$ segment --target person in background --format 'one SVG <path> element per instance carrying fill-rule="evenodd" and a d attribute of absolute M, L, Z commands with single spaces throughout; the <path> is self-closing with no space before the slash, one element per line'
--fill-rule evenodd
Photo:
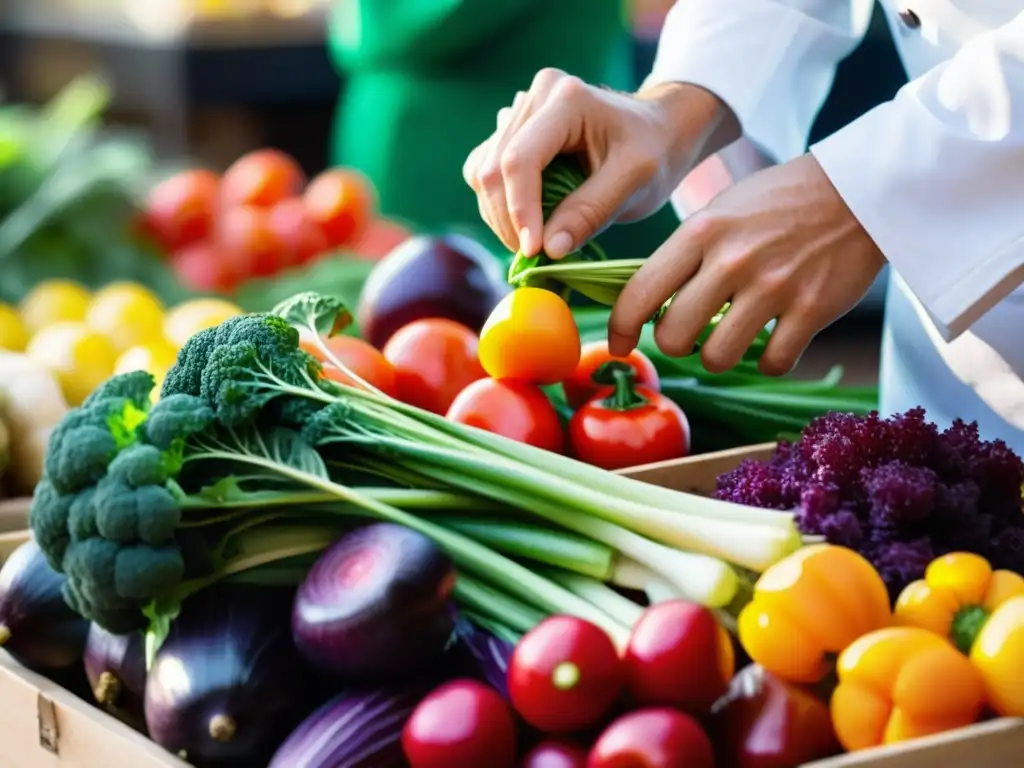
<path fill-rule="evenodd" d="M 548 66 L 574 72 L 587 80 L 621 90 L 634 88 L 633 46 L 621 0 L 339 0 L 333 4 L 327 46 L 344 82 L 333 135 L 332 162 L 364 171 L 378 189 L 382 212 L 433 230 L 480 220 L 476 201 L 463 183 L 460 171 L 466 155 L 483 135 L 494 129 L 494 116 L 512 91 L 527 87 L 536 70 Z M 668 205 L 663 212 L 627 233 L 616 234 L 627 257 L 637 248 L 650 252 L 678 223 Z"/>
<path fill-rule="evenodd" d="M 573 250 L 610 222 L 639 219 L 661 206 L 692 168 L 742 137 L 779 164 L 759 171 L 726 189 L 688 219 L 652 256 L 623 291 L 610 317 L 609 338 L 613 353 L 626 354 L 636 343 L 642 326 L 664 300 L 677 296 L 654 332 L 658 345 L 667 354 L 687 355 L 701 329 L 727 300 L 732 308 L 702 350 L 703 362 L 713 372 L 734 366 L 761 327 L 778 319 L 760 367 L 772 376 L 790 371 L 815 334 L 858 304 L 887 261 L 895 274 L 888 293 L 881 376 L 881 409 L 894 413 L 921 404 L 939 425 L 960 418 L 978 421 L 983 438 L 1000 438 L 1024 454 L 1024 340 L 1024 53 L 1024 13 L 1020 3 L 1001 0 L 909 0 L 909 5 L 881 2 L 911 81 L 897 95 L 806 150 L 810 126 L 830 89 L 837 64 L 857 46 L 869 23 L 874 0 L 678 0 L 666 18 L 652 75 L 636 93 L 611 92 L 559 71 L 545 70 L 499 116 L 497 130 L 468 156 L 464 177 L 477 194 L 485 219 L 507 245 L 557 258 Z M 557 153 L 583 153 L 592 176 L 543 223 L 540 212 L 540 171 Z"/>

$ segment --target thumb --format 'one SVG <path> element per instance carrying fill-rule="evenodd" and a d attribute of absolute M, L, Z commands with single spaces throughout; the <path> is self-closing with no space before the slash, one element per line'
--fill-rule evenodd
<path fill-rule="evenodd" d="M 611 224 L 618 212 L 636 192 L 651 176 L 647 162 L 632 162 L 625 153 L 612 156 L 578 188 L 568 195 L 553 211 L 544 227 L 544 251 L 550 258 L 559 259 L 576 250 Z"/>

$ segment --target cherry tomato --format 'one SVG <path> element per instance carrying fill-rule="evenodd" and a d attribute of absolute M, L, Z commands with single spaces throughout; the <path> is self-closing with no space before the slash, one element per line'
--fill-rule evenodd
<path fill-rule="evenodd" d="M 171 253 L 208 238 L 213 230 L 220 184 L 220 178 L 211 171 L 198 169 L 181 172 L 156 185 L 149 193 L 145 207 L 144 230 L 155 237 L 158 242 Z"/>
<path fill-rule="evenodd" d="M 370 260 L 378 260 L 383 258 L 413 235 L 408 228 L 397 222 L 381 218 L 377 218 L 371 221 L 357 242 L 352 245 L 352 251 L 359 257 Z"/>
<path fill-rule="evenodd" d="M 293 266 L 309 263 L 329 250 L 327 239 L 320 228 L 310 219 L 301 198 L 289 198 L 274 205 L 269 211 L 268 228 L 282 245 L 282 265 Z"/>
<path fill-rule="evenodd" d="M 351 336 L 339 335 L 325 340 L 326 345 L 337 359 L 363 380 L 392 397 L 397 396 L 396 373 L 394 368 L 381 352 L 363 340 Z M 351 377 L 326 361 L 319 348 L 311 341 L 303 341 L 300 346 L 324 364 L 324 377 L 343 384 L 359 386 Z"/>
<path fill-rule="evenodd" d="M 273 277 L 284 267 L 285 246 L 270 227 L 270 218 L 267 211 L 253 206 L 240 206 L 223 212 L 218 225 L 218 243 L 243 278 L 256 277 Z"/>
<path fill-rule="evenodd" d="M 731 638 L 708 608 L 685 600 L 671 600 L 648 607 L 634 626 L 623 657 L 628 689 L 633 699 L 641 705 L 670 706 L 700 717 L 707 715 L 713 705 L 726 691 L 735 671 L 735 656 Z"/>
<path fill-rule="evenodd" d="M 512 380 L 500 381 L 484 377 L 472 383 L 456 397 L 447 413 L 449 420 L 486 430 L 525 443 L 554 452 L 562 452 L 564 448 L 564 433 L 558 414 L 544 393 L 536 385 Z"/>
<path fill-rule="evenodd" d="M 571 408 L 577 409 L 593 398 L 601 386 L 592 379 L 593 375 L 600 366 L 607 362 L 614 360 L 624 362 L 632 366 L 636 374 L 635 383 L 651 391 L 660 392 L 660 380 L 656 368 L 649 358 L 637 349 L 624 358 L 613 357 L 609 354 L 607 340 L 589 342 L 582 347 L 579 362 L 573 374 L 562 383 L 567 402 Z"/>
<path fill-rule="evenodd" d="M 519 641 L 509 662 L 508 689 L 513 706 L 530 725 L 549 733 L 565 733 L 593 726 L 606 716 L 623 688 L 624 674 L 617 651 L 612 641 L 602 629 L 584 620 L 570 616 L 553 616 L 541 622 Z"/>
<path fill-rule="evenodd" d="M 520 768 L 587 768 L 587 754 L 586 750 L 572 743 L 548 740 L 539 744 L 527 754 L 522 763 Z"/>
<path fill-rule="evenodd" d="M 561 297 L 547 290 L 527 287 L 515 290 L 503 298 L 494 309 L 482 329 L 480 336 L 480 361 L 487 373 L 495 379 L 516 379 L 539 384 L 552 384 L 560 382 L 572 374 L 580 360 L 580 337 L 571 310 Z"/>
<path fill-rule="evenodd" d="M 175 255 L 173 263 L 175 271 L 182 283 L 195 291 L 205 293 L 231 293 L 236 289 L 241 280 L 237 265 L 212 242 L 199 242 L 184 248 Z"/>
<path fill-rule="evenodd" d="M 458 394 L 471 383 L 486 376 L 478 360 L 478 340 L 475 333 L 463 325 L 447 319 L 433 318 L 414 321 L 398 330 L 389 340 L 383 350 L 383 354 L 396 370 L 397 399 L 440 415 L 445 414 Z"/>
<path fill-rule="evenodd" d="M 588 758 L 588 768 L 714 768 L 715 764 L 711 742 L 697 721 L 687 715 L 668 708 L 654 708 L 634 711 L 618 718 L 601 734 L 593 746 Z"/>
<path fill-rule="evenodd" d="M 330 246 L 335 247 L 349 246 L 361 239 L 373 216 L 376 203 L 375 193 L 371 184 L 361 173 L 350 169 L 332 169 L 322 173 L 311 181 L 304 194 L 304 203 L 310 218 L 320 226 L 326 236 Z"/>
<path fill-rule="evenodd" d="M 613 470 L 684 457 L 689 453 L 690 431 L 688 420 L 680 407 L 660 393 L 633 384 L 634 369 L 626 363 L 612 361 L 599 368 L 595 376 L 615 380 L 615 385 L 599 391 L 596 397 L 575 412 L 569 423 L 569 438 L 572 454 L 577 459 L 608 470 Z"/>
<path fill-rule="evenodd" d="M 405 724 L 402 734 L 403 749 L 411 768 L 513 768 L 516 752 L 516 732 L 512 712 L 498 693 L 488 686 L 473 680 L 462 679 L 453 681 L 439 687 L 421 701 Z"/>
<path fill-rule="evenodd" d="M 262 149 L 250 153 L 240 158 L 228 168 L 223 177 L 221 189 L 221 200 L 226 207 L 251 205 L 263 208 L 269 207 L 285 199 L 299 194 L 305 181 L 304 173 L 295 160 L 285 153 L 275 149 Z"/>

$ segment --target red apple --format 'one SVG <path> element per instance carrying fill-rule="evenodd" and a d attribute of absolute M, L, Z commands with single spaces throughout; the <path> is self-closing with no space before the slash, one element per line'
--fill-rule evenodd
<path fill-rule="evenodd" d="M 597 739 L 588 757 L 587 768 L 710 768 L 716 768 L 712 746 L 706 734 L 693 717 L 668 708 L 654 708 L 634 711 L 615 720 Z"/>
<path fill-rule="evenodd" d="M 841 749 L 834 733 L 828 705 L 805 689 L 781 680 L 757 665 L 749 665 L 736 675 L 726 694 L 715 706 L 711 722 L 720 768 L 786 768 L 826 758 L 839 753 Z"/>
<path fill-rule="evenodd" d="M 629 692 L 637 703 L 643 706 L 672 706 L 699 717 L 708 713 L 711 707 L 726 691 L 735 669 L 735 657 L 731 639 L 710 610 L 703 606 L 683 600 L 672 600 L 656 604 L 647 609 L 634 627 L 623 656 Z"/>

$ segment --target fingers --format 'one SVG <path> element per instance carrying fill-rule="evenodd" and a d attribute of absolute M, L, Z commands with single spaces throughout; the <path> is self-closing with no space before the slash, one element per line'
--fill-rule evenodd
<path fill-rule="evenodd" d="M 701 357 L 703 365 L 709 372 L 720 373 L 730 370 L 738 364 L 757 336 L 774 316 L 775 310 L 771 298 L 758 295 L 753 292 L 744 292 L 734 299 L 728 311 L 719 323 L 701 349 Z"/>
<path fill-rule="evenodd" d="M 636 347 L 643 326 L 678 288 L 698 271 L 702 257 L 702 243 L 690 235 L 685 226 L 679 228 L 648 260 L 646 264 L 631 278 L 618 297 L 609 320 L 609 351 L 616 356 L 625 356 Z"/>
<path fill-rule="evenodd" d="M 814 311 L 804 308 L 806 303 L 795 302 L 780 318 L 770 337 L 768 344 L 759 361 L 759 368 L 764 375 L 779 376 L 789 373 L 795 367 L 803 353 L 817 334 L 825 325 Z"/>
<path fill-rule="evenodd" d="M 514 252 L 519 249 L 519 235 L 509 216 L 500 158 L 508 141 L 508 137 L 522 122 L 521 115 L 527 107 L 528 97 L 524 92 L 518 92 L 511 107 L 498 111 L 496 132 L 487 143 L 487 148 L 477 171 L 478 195 L 482 200 L 482 206 L 487 212 L 486 220 L 508 249 Z"/>
<path fill-rule="evenodd" d="M 654 335 L 658 348 L 669 356 L 680 357 L 690 354 L 698 338 L 709 322 L 730 298 L 734 288 L 718 270 L 703 262 L 697 272 L 676 294 L 664 315 L 655 327 Z"/>

